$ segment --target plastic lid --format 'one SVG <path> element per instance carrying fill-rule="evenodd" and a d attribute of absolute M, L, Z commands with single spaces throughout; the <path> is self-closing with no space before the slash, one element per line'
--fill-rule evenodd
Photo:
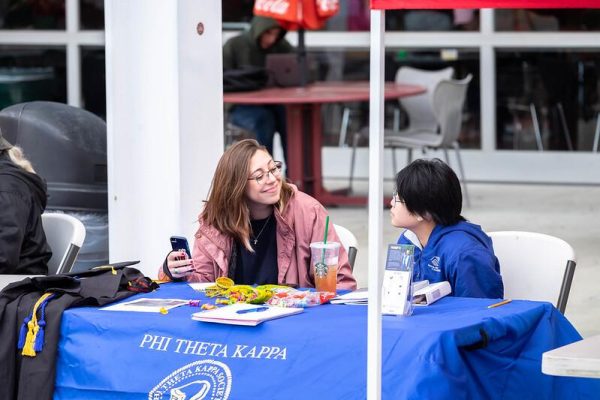
<path fill-rule="evenodd" d="M 311 249 L 312 248 L 316 248 L 323 249 L 323 248 L 328 249 L 335 249 L 340 247 L 340 243 L 338 242 L 327 242 L 325 245 L 325 243 L 321 241 L 322 242 L 314 242 L 310 244 Z"/>

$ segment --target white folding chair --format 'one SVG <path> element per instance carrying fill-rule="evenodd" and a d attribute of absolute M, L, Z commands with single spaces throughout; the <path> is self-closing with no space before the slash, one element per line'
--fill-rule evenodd
<path fill-rule="evenodd" d="M 5 287 L 14 282 L 18 282 L 26 278 L 34 278 L 32 277 L 43 276 L 41 275 L 27 275 L 7 274 L 0 274 L 0 290 L 4 289 Z"/>
<path fill-rule="evenodd" d="M 492 239 L 494 252 L 500 263 L 500 269 L 503 280 L 505 297 L 515 299 L 525 299 L 552 302 L 560 312 L 564 314 L 576 265 L 576 258 L 574 250 L 568 243 L 561 239 L 545 234 L 529 232 L 509 231 L 487 233 Z"/>
<path fill-rule="evenodd" d="M 428 130 L 426 122 L 421 122 L 421 127 L 413 131 L 386 135 L 384 139 L 384 146 L 391 148 L 408 148 L 408 163 L 412 162 L 412 149 L 443 149 L 446 164 L 451 165 L 447 149 L 453 148 L 455 152 L 459 174 L 463 187 L 463 193 L 466 205 L 470 207 L 470 199 L 468 193 L 458 140 L 461 130 L 463 115 L 463 106 L 465 102 L 468 86 L 473 76 L 470 74 L 462 80 L 440 80 L 435 87 L 432 100 L 434 115 L 439 125 L 432 130 Z M 399 172 L 394 168 L 395 173 Z"/>
<path fill-rule="evenodd" d="M 408 126 L 404 129 L 400 130 L 400 110 L 398 109 L 394 112 L 393 129 L 385 131 L 385 138 L 405 135 L 423 131 L 438 132 L 439 124 L 434 105 L 434 93 L 440 81 L 451 79 L 454 73 L 454 67 L 448 67 L 438 70 L 423 70 L 407 66 L 403 66 L 397 70 L 395 81 L 401 84 L 412 84 L 421 86 L 426 88 L 426 92 L 418 95 L 403 97 L 398 100 L 408 119 Z M 354 135 L 352 146 L 350 168 L 349 187 L 352 188 L 356 155 L 356 150 L 360 137 L 368 137 L 368 129 L 363 129 Z M 399 146 L 393 146 L 384 141 L 384 147 L 392 147 L 392 162 L 394 174 L 399 171 L 396 164 L 396 156 L 395 149 Z M 346 109 L 344 116 L 346 118 Z"/>
<path fill-rule="evenodd" d="M 46 236 L 46 239 L 52 250 L 52 256 L 48 263 L 48 275 L 67 273 L 71 270 L 86 236 L 86 229 L 82 222 L 70 215 L 59 213 L 44 213 L 42 216 L 42 222 Z"/>
<path fill-rule="evenodd" d="M 351 231 L 344 227 L 340 225 L 334 224 L 334 228 L 340 239 L 342 245 L 348 254 L 349 263 L 352 270 L 353 270 L 356 257 L 357 253 L 357 247 L 358 243 L 356 237 Z"/>

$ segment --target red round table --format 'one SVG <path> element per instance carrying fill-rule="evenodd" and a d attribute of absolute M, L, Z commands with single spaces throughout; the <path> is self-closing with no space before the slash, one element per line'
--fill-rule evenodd
<path fill-rule="evenodd" d="M 321 155 L 322 139 L 321 105 L 325 103 L 336 103 L 362 101 L 369 101 L 369 82 L 364 80 L 359 82 L 316 82 L 305 87 L 267 88 L 256 91 L 224 93 L 224 103 L 253 105 L 268 104 L 280 104 L 286 106 L 287 130 L 287 147 L 286 162 L 290 170 L 288 180 L 297 185 L 299 189 L 313 196 L 324 205 L 355 205 L 366 204 L 366 199 L 362 197 L 351 197 L 328 192 L 322 185 L 322 159 Z M 424 87 L 413 85 L 386 83 L 385 88 L 385 100 L 420 94 L 426 91 Z M 304 135 L 304 121 L 310 121 L 309 135 Z"/>

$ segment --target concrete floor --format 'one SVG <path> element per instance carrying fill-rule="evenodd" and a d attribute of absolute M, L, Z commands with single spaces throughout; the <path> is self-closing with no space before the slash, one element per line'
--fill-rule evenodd
<path fill-rule="evenodd" d="M 577 257 L 577 266 L 565 315 L 584 337 L 600 333 L 600 186 L 571 186 L 492 184 L 470 184 L 468 187 L 471 198 L 471 208 L 463 208 L 463 216 L 469 220 L 482 226 L 485 231 L 510 230 L 518 230 L 540 232 L 559 237 L 571 244 L 575 250 Z M 368 242 L 367 207 L 329 207 L 329 211 L 333 222 L 347 227 L 357 236 L 359 247 L 355 267 L 355 275 L 360 287 L 368 287 L 368 269 L 367 248 Z M 384 242 L 383 253 L 388 243 L 395 243 L 400 232 L 389 224 L 389 213 L 384 209 Z M 366 184 L 355 184 L 355 191 L 366 193 Z M 386 193 L 392 193 L 391 184 L 386 184 Z M 326 183 L 327 188 L 335 188 L 336 183 Z"/>

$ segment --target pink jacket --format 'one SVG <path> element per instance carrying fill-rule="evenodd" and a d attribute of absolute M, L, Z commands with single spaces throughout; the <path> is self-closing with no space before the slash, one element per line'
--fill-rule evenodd
<path fill-rule="evenodd" d="M 279 284 L 301 287 L 314 287 L 314 274 L 310 264 L 310 243 L 322 241 L 325 227 L 326 212 L 323 206 L 314 198 L 298 190 L 294 187 L 294 193 L 282 213 L 275 209 L 278 262 L 279 273 L 278 278 Z M 221 233 L 211 226 L 205 225 L 201 222 L 195 237 L 194 247 L 192 251 L 192 262 L 195 271 L 186 280 L 193 282 L 213 282 L 217 277 L 228 276 L 228 263 L 233 243 L 233 239 Z M 356 289 L 356 281 L 352 274 L 345 249 L 341 246 L 340 250 L 337 289 Z M 328 231 L 328 241 L 340 241 L 331 222 Z M 161 270 L 159 277 L 165 278 Z"/>

